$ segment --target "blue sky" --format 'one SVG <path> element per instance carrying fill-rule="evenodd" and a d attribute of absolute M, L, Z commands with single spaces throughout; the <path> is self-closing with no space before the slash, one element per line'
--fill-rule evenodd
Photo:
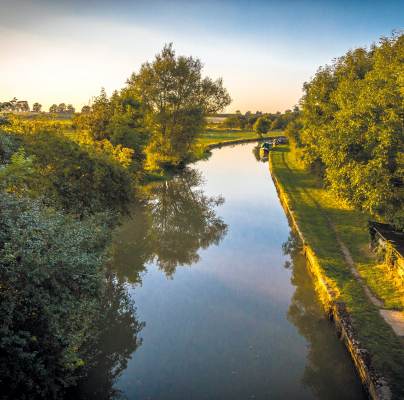
<path fill-rule="evenodd" d="M 150 60 L 167 42 L 173 42 L 177 53 L 199 57 L 205 65 L 204 72 L 211 77 L 222 77 L 233 99 L 228 111 L 260 110 L 272 112 L 292 107 L 300 97 L 303 83 L 311 78 L 319 66 L 327 63 L 354 47 L 368 46 L 383 36 L 389 36 L 394 29 L 404 28 L 404 1 L 241 1 L 181 1 L 136 1 L 120 0 L 114 1 L 0 0 L 0 44 L 2 51 L 0 59 L 0 102 L 15 96 L 32 102 L 39 101 L 46 107 L 55 102 L 73 103 L 77 107 L 87 103 L 91 97 L 97 94 L 102 86 L 109 92 L 124 85 L 126 78 L 146 60 Z"/>

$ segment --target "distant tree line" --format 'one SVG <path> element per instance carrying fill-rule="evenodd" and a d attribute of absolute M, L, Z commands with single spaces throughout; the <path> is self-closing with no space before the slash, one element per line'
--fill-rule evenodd
<path fill-rule="evenodd" d="M 404 69 L 404 34 L 396 34 L 389 38 L 382 38 L 379 43 L 371 46 L 369 50 L 362 48 L 351 50 L 331 64 L 320 68 L 312 80 L 304 85 L 304 95 L 301 101 L 301 115 L 287 126 L 287 132 L 297 154 L 306 166 L 316 171 L 323 177 L 325 182 L 342 200 L 367 211 L 374 216 L 395 225 L 400 229 L 404 229 L 404 113 L 403 109 L 404 99 L 403 85 Z"/>
<path fill-rule="evenodd" d="M 5 102 L 0 102 L 0 112 L 30 112 L 31 110 L 29 103 L 25 100 L 18 100 L 15 96 L 12 100 Z M 72 114 L 76 111 L 72 104 L 67 105 L 64 103 L 60 103 L 59 105 L 55 104 L 51 105 L 49 109 L 49 113 L 65 113 Z M 39 113 L 42 109 L 42 104 L 35 102 L 32 107 L 32 112 Z"/>
<path fill-rule="evenodd" d="M 71 114 L 75 113 L 75 109 L 72 104 L 65 105 L 67 104 L 64 103 L 60 103 L 59 105 L 55 104 L 52 104 L 49 109 L 49 112 L 52 113 L 64 113 Z"/>
<path fill-rule="evenodd" d="M 291 120 L 295 119 L 299 111 L 298 107 L 296 107 L 292 110 L 287 110 L 283 113 L 279 112 L 275 113 L 263 113 L 257 110 L 254 114 L 249 111 L 243 114 L 239 111 L 225 119 L 223 125 L 230 128 L 236 128 L 250 130 L 255 130 L 260 133 L 265 133 L 271 130 L 283 130 Z"/>

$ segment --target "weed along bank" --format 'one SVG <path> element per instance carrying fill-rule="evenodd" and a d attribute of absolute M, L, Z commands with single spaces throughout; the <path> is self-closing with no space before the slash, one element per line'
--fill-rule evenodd
<path fill-rule="evenodd" d="M 368 254 L 370 241 L 366 217 L 344 205 L 340 205 L 333 196 L 318 182 L 316 177 L 304 170 L 286 145 L 272 152 L 269 159 L 270 171 L 282 204 L 301 243 L 303 252 L 317 292 L 326 313 L 333 322 L 339 338 L 345 345 L 356 369 L 358 375 L 370 398 L 375 399 L 383 399 L 402 398 L 403 392 L 401 386 L 404 368 L 404 333 L 399 328 L 404 320 L 402 310 L 390 309 L 387 301 L 374 288 L 371 281 L 366 274 L 380 273 L 380 278 L 389 279 L 385 273 L 387 266 L 383 263 L 384 270 L 380 270 L 377 259 Z M 369 257 L 366 272 L 362 251 Z M 380 234 L 382 225 L 375 224 L 378 228 L 374 235 Z"/>

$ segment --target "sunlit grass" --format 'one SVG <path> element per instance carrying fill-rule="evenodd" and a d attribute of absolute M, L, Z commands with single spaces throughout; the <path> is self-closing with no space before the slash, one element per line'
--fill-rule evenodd
<path fill-rule="evenodd" d="M 203 145 L 208 145 L 230 141 L 236 140 L 247 139 L 253 139 L 258 137 L 258 134 L 256 132 L 249 130 L 227 129 L 213 128 L 215 129 L 208 129 L 203 133 L 201 133 L 198 137 L 197 143 Z M 280 136 L 284 133 L 280 131 L 275 131 L 267 133 L 264 137 L 269 136 L 271 137 L 276 136 Z"/>
<path fill-rule="evenodd" d="M 395 283 L 386 274 L 386 267 L 379 265 L 372 253 L 368 250 L 369 238 L 367 227 L 368 217 L 342 203 L 330 192 L 324 189 L 317 178 L 302 168 L 285 146 L 272 151 L 273 171 L 287 194 L 299 226 L 309 244 L 314 250 L 325 273 L 338 287 L 341 298 L 346 304 L 353 319 L 353 323 L 361 342 L 371 353 L 375 366 L 388 377 L 397 393 L 403 391 L 401 381 L 404 374 L 404 352 L 403 343 L 381 317 L 377 309 L 369 300 L 359 282 L 354 279 L 350 270 L 338 245 L 335 231 L 350 251 L 357 269 L 373 292 L 384 302 L 386 308 L 403 309 L 404 304 L 402 296 Z"/>

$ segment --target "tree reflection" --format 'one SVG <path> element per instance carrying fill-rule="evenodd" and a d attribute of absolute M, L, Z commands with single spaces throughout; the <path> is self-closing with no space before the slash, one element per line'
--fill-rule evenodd
<path fill-rule="evenodd" d="M 260 153 L 261 143 L 258 143 L 257 145 L 253 147 L 252 152 L 256 160 L 256 161 L 265 163 L 266 161 L 267 163 L 267 157 L 266 159 L 261 157 Z"/>
<path fill-rule="evenodd" d="M 216 214 L 214 209 L 223 203 L 223 197 L 207 197 L 200 188 L 201 176 L 199 172 L 187 168 L 181 174 L 166 182 L 150 185 L 145 190 L 147 201 L 140 202 L 133 207 L 130 218 L 121 227 L 114 240 L 112 270 L 108 275 L 103 300 L 98 319 L 94 324 L 88 343 L 80 350 L 85 360 L 91 361 L 83 367 L 83 378 L 74 390 L 69 391 L 69 398 L 80 399 L 110 399 L 120 397 L 120 393 L 114 387 L 114 383 L 127 365 L 129 359 L 141 343 L 138 335 L 144 325 L 137 320 L 136 311 L 125 282 L 141 283 L 141 273 L 145 270 L 147 263 L 154 261 L 168 276 L 172 276 L 178 265 L 189 265 L 199 260 L 198 250 L 220 242 L 227 230 L 227 225 Z"/>
<path fill-rule="evenodd" d="M 224 203 L 223 197 L 208 197 L 198 187 L 201 183 L 201 176 L 198 171 L 189 169 L 175 178 L 160 185 L 153 187 L 150 191 L 151 199 L 148 211 L 152 214 L 151 223 L 151 229 L 154 246 L 154 255 L 156 263 L 170 277 L 178 265 L 190 265 L 199 261 L 198 249 L 206 248 L 212 244 L 218 244 L 226 232 L 227 226 L 221 218 L 217 217 L 214 208 Z"/>
<path fill-rule="evenodd" d="M 260 148 L 261 146 L 259 142 L 257 145 L 253 147 L 252 152 L 256 160 L 257 161 L 261 161 L 261 158 L 259 152 L 260 152 Z"/>
<path fill-rule="evenodd" d="M 150 228 L 151 224 L 151 216 L 148 210 L 148 206 L 143 203 L 138 203 L 133 205 L 130 215 L 120 228 L 114 239 L 112 263 L 112 268 L 121 280 L 126 280 L 131 283 L 141 283 L 141 274 L 145 269 L 145 265 L 152 259 L 154 243 L 153 245 L 152 233 Z"/>
<path fill-rule="evenodd" d="M 99 318 L 94 322 L 89 339 L 84 348 L 80 349 L 85 359 L 90 361 L 83 368 L 83 378 L 74 389 L 69 392 L 67 397 L 73 399 L 111 399 L 120 397 L 120 392 L 114 388 L 114 383 L 127 366 L 127 362 L 141 344 L 139 333 L 145 325 L 137 320 L 136 309 L 124 283 L 120 282 L 113 273 L 108 272 L 104 294 L 100 307 Z"/>
<path fill-rule="evenodd" d="M 131 282 L 139 281 L 139 273 L 144 270 L 146 263 L 153 261 L 164 271 L 166 275 L 172 277 L 178 265 L 191 265 L 199 260 L 198 250 L 206 248 L 213 244 L 218 244 L 227 232 L 227 225 L 216 214 L 214 209 L 225 201 L 222 197 L 207 197 L 200 188 L 202 182 L 201 175 L 198 171 L 191 169 L 186 169 L 179 175 L 168 181 L 147 187 L 146 192 L 148 200 L 146 204 L 138 205 L 133 211 L 133 218 L 124 225 L 116 239 L 115 246 L 114 266 L 120 276 L 125 276 Z"/>
<path fill-rule="evenodd" d="M 311 278 L 307 270 L 305 257 L 301 253 L 301 245 L 295 235 L 291 234 L 287 242 L 283 244 L 284 253 L 291 255 L 291 261 L 285 263 L 285 268 L 291 268 L 292 274 L 291 281 L 296 288 L 288 312 L 288 318 L 297 328 L 300 334 L 306 338 L 309 343 L 309 350 L 305 369 L 302 381 L 305 386 L 309 387 L 316 396 L 321 399 L 357 399 L 361 389 L 353 367 L 350 362 L 342 344 L 338 342 L 330 322 L 326 318 L 316 297 Z M 357 390 L 352 390 L 355 385 Z"/>

